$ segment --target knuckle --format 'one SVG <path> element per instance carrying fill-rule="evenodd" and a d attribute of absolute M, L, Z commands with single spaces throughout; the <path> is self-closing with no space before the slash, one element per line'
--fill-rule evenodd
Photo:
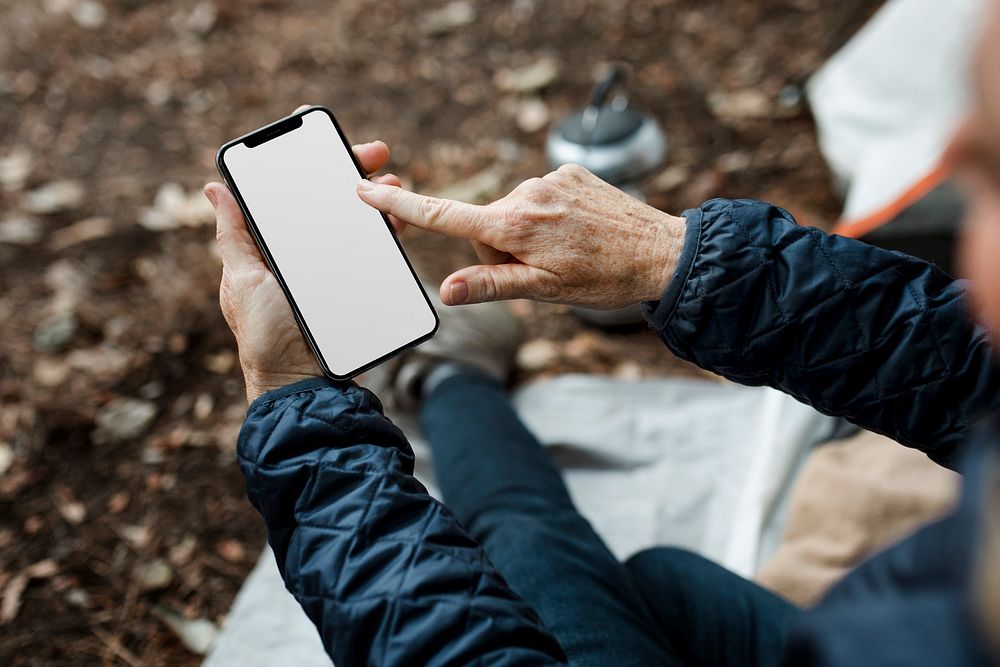
<path fill-rule="evenodd" d="M 566 163 L 557 168 L 557 173 L 577 179 L 582 178 L 585 174 L 589 173 L 585 168 L 575 163 Z"/>
<path fill-rule="evenodd" d="M 542 178 L 536 177 L 532 177 L 522 183 L 519 187 L 522 192 L 529 195 L 534 195 L 538 194 L 546 189 L 546 183 Z"/>
<path fill-rule="evenodd" d="M 499 295 L 499 287 L 495 277 L 492 273 L 487 273 L 483 275 L 481 282 L 481 295 L 484 301 L 493 301 L 497 299 Z"/>
<path fill-rule="evenodd" d="M 516 201 L 522 200 L 531 201 L 544 201 L 549 195 L 549 183 L 542 178 L 537 177 L 533 177 L 521 183 L 512 194 L 514 195 L 513 200 Z"/>
<path fill-rule="evenodd" d="M 432 223 L 438 221 L 447 208 L 448 201 L 436 198 L 428 197 L 420 200 L 418 207 L 420 217 L 428 222 Z"/>

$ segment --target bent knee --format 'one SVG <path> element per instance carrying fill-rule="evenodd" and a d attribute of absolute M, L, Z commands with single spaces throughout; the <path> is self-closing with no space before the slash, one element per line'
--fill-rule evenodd
<path fill-rule="evenodd" d="M 625 563 L 625 567 L 631 572 L 638 575 L 653 574 L 662 575 L 669 572 L 682 573 L 719 567 L 718 565 L 701 555 L 684 548 L 672 546 L 661 546 L 643 550 L 630 557 Z"/>

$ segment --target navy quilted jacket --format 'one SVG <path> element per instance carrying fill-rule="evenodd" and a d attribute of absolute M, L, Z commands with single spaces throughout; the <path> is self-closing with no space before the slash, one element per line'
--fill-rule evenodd
<path fill-rule="evenodd" d="M 785 211 L 761 202 L 714 200 L 686 213 L 688 230 L 680 266 L 661 302 L 646 304 L 648 318 L 662 340 L 678 355 L 741 383 L 774 386 L 818 408 L 923 450 L 942 464 L 973 466 L 962 505 L 953 516 L 927 528 L 852 572 L 817 608 L 806 613 L 790 635 L 786 664 L 843 666 L 869 664 L 930 665 L 981 664 L 986 660 L 971 617 L 968 580 L 980 514 L 975 478 L 988 444 L 964 447 L 966 429 L 974 416 L 997 407 L 999 377 L 985 333 L 969 323 L 962 301 L 962 286 L 926 262 L 796 225 Z M 413 455 L 402 433 L 384 417 L 376 397 L 355 385 L 315 379 L 264 395 L 252 405 L 239 438 L 238 455 L 252 504 L 262 513 L 283 578 L 318 629 L 336 665 L 560 664 L 566 661 L 560 647 L 531 608 L 511 592 L 477 544 L 469 538 L 451 514 L 412 477 Z"/>

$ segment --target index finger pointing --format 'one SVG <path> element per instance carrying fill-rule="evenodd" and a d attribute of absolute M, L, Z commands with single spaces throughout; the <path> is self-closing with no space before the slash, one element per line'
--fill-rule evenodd
<path fill-rule="evenodd" d="M 367 180 L 361 180 L 357 187 L 358 194 L 362 200 L 377 209 L 422 229 L 456 237 L 488 241 L 484 236 L 488 231 L 483 224 L 482 207 L 456 201 L 420 195 L 395 186 L 377 183 Z"/>

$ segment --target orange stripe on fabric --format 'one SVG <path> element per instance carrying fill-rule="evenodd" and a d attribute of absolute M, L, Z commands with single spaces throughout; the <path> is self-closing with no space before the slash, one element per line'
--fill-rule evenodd
<path fill-rule="evenodd" d="M 933 169 L 907 189 L 897 198 L 885 206 L 866 216 L 855 220 L 841 220 L 834 226 L 832 233 L 851 238 L 858 238 L 889 222 L 904 210 L 925 196 L 944 181 L 948 175 L 950 170 L 943 162 L 939 162 Z"/>

